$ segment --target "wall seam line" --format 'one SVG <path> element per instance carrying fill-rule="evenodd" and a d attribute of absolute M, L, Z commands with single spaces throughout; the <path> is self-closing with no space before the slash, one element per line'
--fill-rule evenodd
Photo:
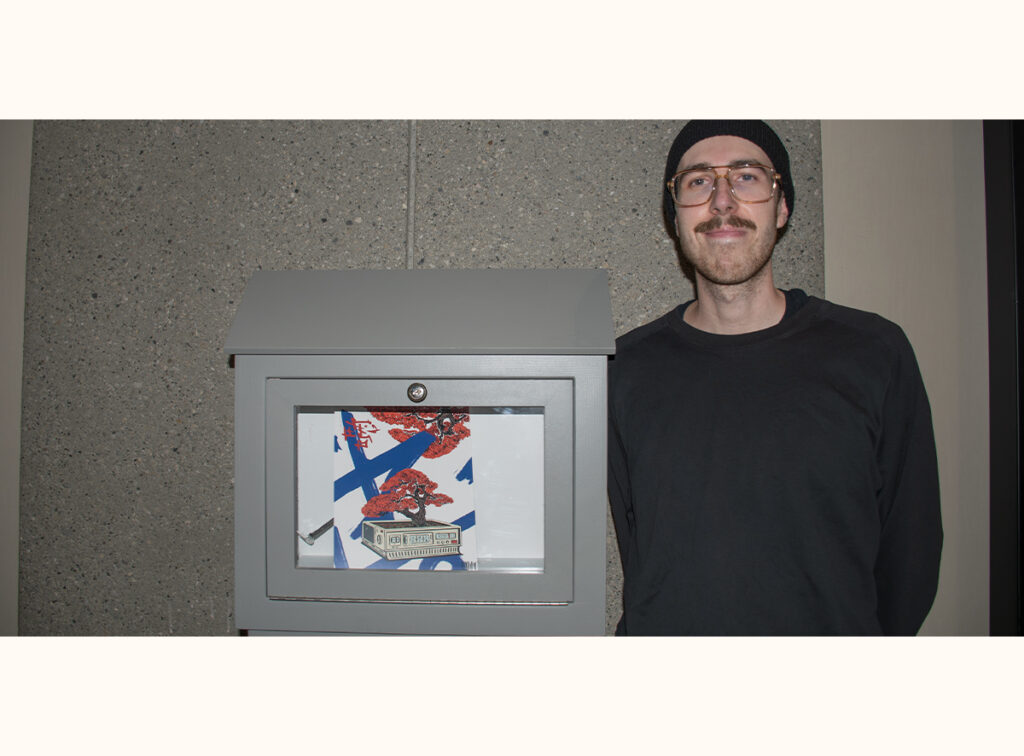
<path fill-rule="evenodd" d="M 415 242 L 414 238 L 415 188 L 416 166 L 415 158 L 416 146 L 416 120 L 409 120 L 409 145 L 407 201 L 407 234 L 406 257 L 406 269 L 414 269 Z"/>

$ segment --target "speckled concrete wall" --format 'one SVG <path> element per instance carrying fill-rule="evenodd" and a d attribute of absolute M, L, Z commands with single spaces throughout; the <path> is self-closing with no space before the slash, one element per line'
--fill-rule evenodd
<path fill-rule="evenodd" d="M 625 121 L 373 122 L 117 122 L 35 123 L 30 205 L 22 430 L 19 621 L 22 634 L 233 634 L 233 375 L 223 351 L 223 342 L 246 282 L 254 270 L 298 268 L 603 267 L 609 270 L 617 334 L 657 317 L 693 293 L 660 217 L 663 158 L 681 122 Z M 777 283 L 823 294 L 820 139 L 817 121 L 774 122 L 793 159 L 797 209 L 776 255 Z M 619 612 L 621 575 L 609 518 L 609 633 Z M 414 213 L 407 212 L 410 183 L 415 189 Z"/>

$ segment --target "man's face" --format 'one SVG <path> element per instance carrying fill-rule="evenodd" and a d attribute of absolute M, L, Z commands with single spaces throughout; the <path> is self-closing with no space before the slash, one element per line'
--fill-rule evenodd
<path fill-rule="evenodd" d="M 748 282 L 762 274 L 770 260 L 778 229 L 784 226 L 788 218 L 788 210 L 780 189 L 769 202 L 753 204 L 740 202 L 733 196 L 724 175 L 716 183 L 716 188 L 709 203 L 695 207 L 676 207 L 676 226 L 684 256 L 700 277 L 718 285 L 734 285 Z M 718 136 L 702 140 L 689 149 L 681 158 L 677 171 L 703 166 L 730 166 L 745 162 L 771 165 L 767 155 L 753 142 L 734 136 Z"/>

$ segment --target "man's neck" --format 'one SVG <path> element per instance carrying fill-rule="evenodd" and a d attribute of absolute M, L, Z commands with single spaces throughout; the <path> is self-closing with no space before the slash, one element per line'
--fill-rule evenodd
<path fill-rule="evenodd" d="M 784 294 L 774 286 L 770 272 L 759 280 L 735 285 L 719 285 L 706 280 L 698 274 L 697 279 L 697 300 L 684 311 L 684 322 L 699 330 L 724 335 L 748 333 L 772 327 L 782 321 L 786 308 L 786 299 Z"/>

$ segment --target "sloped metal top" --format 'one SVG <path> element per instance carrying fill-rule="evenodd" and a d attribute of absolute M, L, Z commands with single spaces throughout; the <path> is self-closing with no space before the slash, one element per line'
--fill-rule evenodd
<path fill-rule="evenodd" d="M 613 354 L 614 338 L 607 278 L 604 270 L 443 270 L 259 271 L 250 279 L 224 346 L 228 354 Z"/>

